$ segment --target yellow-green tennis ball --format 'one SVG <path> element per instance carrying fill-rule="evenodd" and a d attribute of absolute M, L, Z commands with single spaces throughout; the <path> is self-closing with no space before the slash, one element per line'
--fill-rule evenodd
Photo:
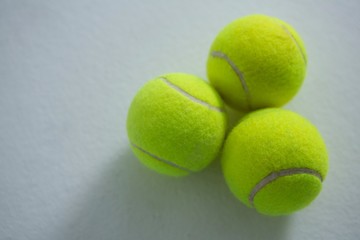
<path fill-rule="evenodd" d="M 320 191 L 328 170 L 328 157 L 325 144 L 318 130 L 306 119 L 291 111 L 279 109 L 266 109 L 253 112 L 243 118 L 240 122 L 232 131 L 226 141 L 222 156 L 222 168 L 227 183 L 232 193 L 247 206 L 255 208 L 258 212 L 268 215 L 285 215 L 304 208 L 314 200 Z"/>
<path fill-rule="evenodd" d="M 182 176 L 192 172 L 196 172 L 201 170 L 214 160 L 223 144 L 226 128 L 227 121 L 222 100 L 215 90 L 207 83 L 201 79 L 192 75 L 181 73 L 173 73 L 161 76 L 146 83 L 138 92 L 132 102 L 128 113 L 127 124 L 127 131 L 133 152 L 144 165 L 160 173 L 173 176 Z"/>
<path fill-rule="evenodd" d="M 223 98 L 230 106 L 243 111 L 247 111 L 267 107 L 278 107 L 283 105 L 293 98 L 300 88 L 305 77 L 307 61 L 307 56 L 303 42 L 300 37 L 290 25 L 276 18 L 262 15 L 252 15 L 235 20 L 228 25 L 218 34 L 211 47 L 207 64 L 207 72 L 209 80 L 218 91 Z"/>

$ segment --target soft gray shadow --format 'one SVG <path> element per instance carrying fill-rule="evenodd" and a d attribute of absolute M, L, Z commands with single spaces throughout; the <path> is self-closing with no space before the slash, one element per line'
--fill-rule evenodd
<path fill-rule="evenodd" d="M 247 114 L 246 112 L 242 112 L 234 109 L 227 105 L 225 105 L 225 109 L 228 117 L 228 133 L 236 126 L 240 119 L 246 115 Z"/>
<path fill-rule="evenodd" d="M 111 239 L 158 240 L 167 239 L 171 240 L 196 239 L 275 239 L 279 240 L 288 238 L 287 224 L 292 217 L 269 217 L 258 214 L 255 210 L 247 208 L 235 199 L 228 189 L 221 174 L 220 164 L 217 160 L 208 168 L 200 173 L 181 178 L 174 178 L 160 175 L 142 166 L 129 149 L 118 156 L 114 158 L 112 163 L 89 192 L 79 211 L 65 224 L 58 239 L 85 239 L 90 240 Z"/>

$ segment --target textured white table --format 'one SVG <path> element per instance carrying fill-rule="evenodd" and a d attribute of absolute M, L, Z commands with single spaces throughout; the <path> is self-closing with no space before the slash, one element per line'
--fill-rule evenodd
<path fill-rule="evenodd" d="M 167 239 L 175 240 L 194 239 L 359 239 L 360 231 L 360 143 L 359 138 L 360 46 L 360 1 L 238 1 L 156 1 L 130 2 L 112 0 L 86 1 L 12 1 L 1 0 L 0 8 L 0 239 L 32 240 Z M 125 126 L 127 110 L 133 96 L 145 81 L 165 72 L 183 71 L 205 77 L 205 65 L 208 49 L 217 32 L 232 19 L 253 13 L 262 13 L 278 17 L 292 24 L 302 36 L 307 46 L 309 62 L 308 73 L 302 89 L 293 101 L 285 107 L 305 116 L 317 126 L 325 138 L 330 155 L 330 170 L 321 194 L 309 208 L 290 216 L 273 218 L 260 215 L 236 201 L 225 185 L 218 161 L 203 172 L 186 178 L 176 179 L 158 175 L 144 168 L 135 158 L 129 149 Z"/>

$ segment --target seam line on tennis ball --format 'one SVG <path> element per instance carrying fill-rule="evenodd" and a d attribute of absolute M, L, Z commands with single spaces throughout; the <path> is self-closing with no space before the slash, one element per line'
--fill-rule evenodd
<path fill-rule="evenodd" d="M 190 100 L 197 103 L 202 105 L 210 109 L 210 110 L 214 110 L 220 112 L 224 112 L 224 109 L 219 107 L 214 106 L 200 99 L 199 99 L 185 91 L 178 86 L 170 82 L 167 78 L 163 77 L 160 77 L 168 86 L 172 88 L 186 97 Z"/>
<path fill-rule="evenodd" d="M 307 61 L 304 53 L 301 48 L 299 44 L 296 40 L 292 33 L 285 27 L 287 26 L 282 25 L 281 26 L 290 37 L 294 42 L 300 52 L 301 55 L 304 61 L 305 65 L 307 65 Z"/>
<path fill-rule="evenodd" d="M 159 157 L 147 151 L 133 143 L 131 143 L 132 146 L 136 148 L 142 152 L 146 154 L 163 163 L 167 164 L 171 166 L 188 172 L 192 172 L 191 170 L 178 165 L 170 161 Z"/>
<path fill-rule="evenodd" d="M 323 179 L 320 173 L 314 170 L 306 168 L 291 168 L 289 169 L 285 169 L 280 171 L 274 172 L 271 173 L 261 180 L 252 190 L 250 194 L 248 199 L 252 207 L 254 207 L 254 198 L 257 193 L 268 184 L 276 180 L 281 177 L 285 176 L 289 176 L 299 174 L 307 174 L 312 175 L 320 179 L 322 183 Z"/>
<path fill-rule="evenodd" d="M 247 85 L 243 74 L 240 70 L 230 58 L 224 53 L 220 51 L 212 51 L 211 54 L 214 57 L 220 58 L 226 61 L 228 64 L 233 70 L 237 76 L 240 81 L 245 94 L 246 99 L 249 111 L 252 107 L 251 106 L 251 95 Z"/>

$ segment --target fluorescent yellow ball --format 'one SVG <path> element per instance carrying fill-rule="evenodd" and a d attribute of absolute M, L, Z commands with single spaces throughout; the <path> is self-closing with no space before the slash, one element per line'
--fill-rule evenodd
<path fill-rule="evenodd" d="M 218 154 L 223 143 L 227 124 L 227 119 L 222 100 L 215 90 L 207 83 L 201 79 L 193 75 L 181 73 L 172 73 L 163 75 L 148 82 L 139 90 L 132 102 L 128 113 L 127 122 L 127 131 L 133 152 L 144 165 L 160 173 L 172 176 L 183 176 L 193 172 L 198 172 L 207 166 Z"/>
<path fill-rule="evenodd" d="M 293 112 L 281 109 L 263 109 L 251 113 L 244 117 L 236 127 L 232 130 L 225 143 L 222 158 L 222 167 L 227 184 L 236 197 L 246 205 L 255 208 L 258 212 L 268 215 L 283 215 L 292 213 L 309 205 L 319 193 L 328 170 L 328 155 L 324 141 L 317 129 L 308 120 Z"/>
<path fill-rule="evenodd" d="M 279 107 L 285 104 L 293 98 L 301 87 L 306 73 L 307 57 L 306 51 L 302 40 L 295 30 L 288 24 L 276 18 L 263 15 L 253 15 L 235 20 L 228 25 L 218 34 L 211 47 L 207 63 L 207 72 L 209 80 L 218 91 L 224 100 L 232 107 L 244 111 L 248 111 L 268 107 Z"/>

